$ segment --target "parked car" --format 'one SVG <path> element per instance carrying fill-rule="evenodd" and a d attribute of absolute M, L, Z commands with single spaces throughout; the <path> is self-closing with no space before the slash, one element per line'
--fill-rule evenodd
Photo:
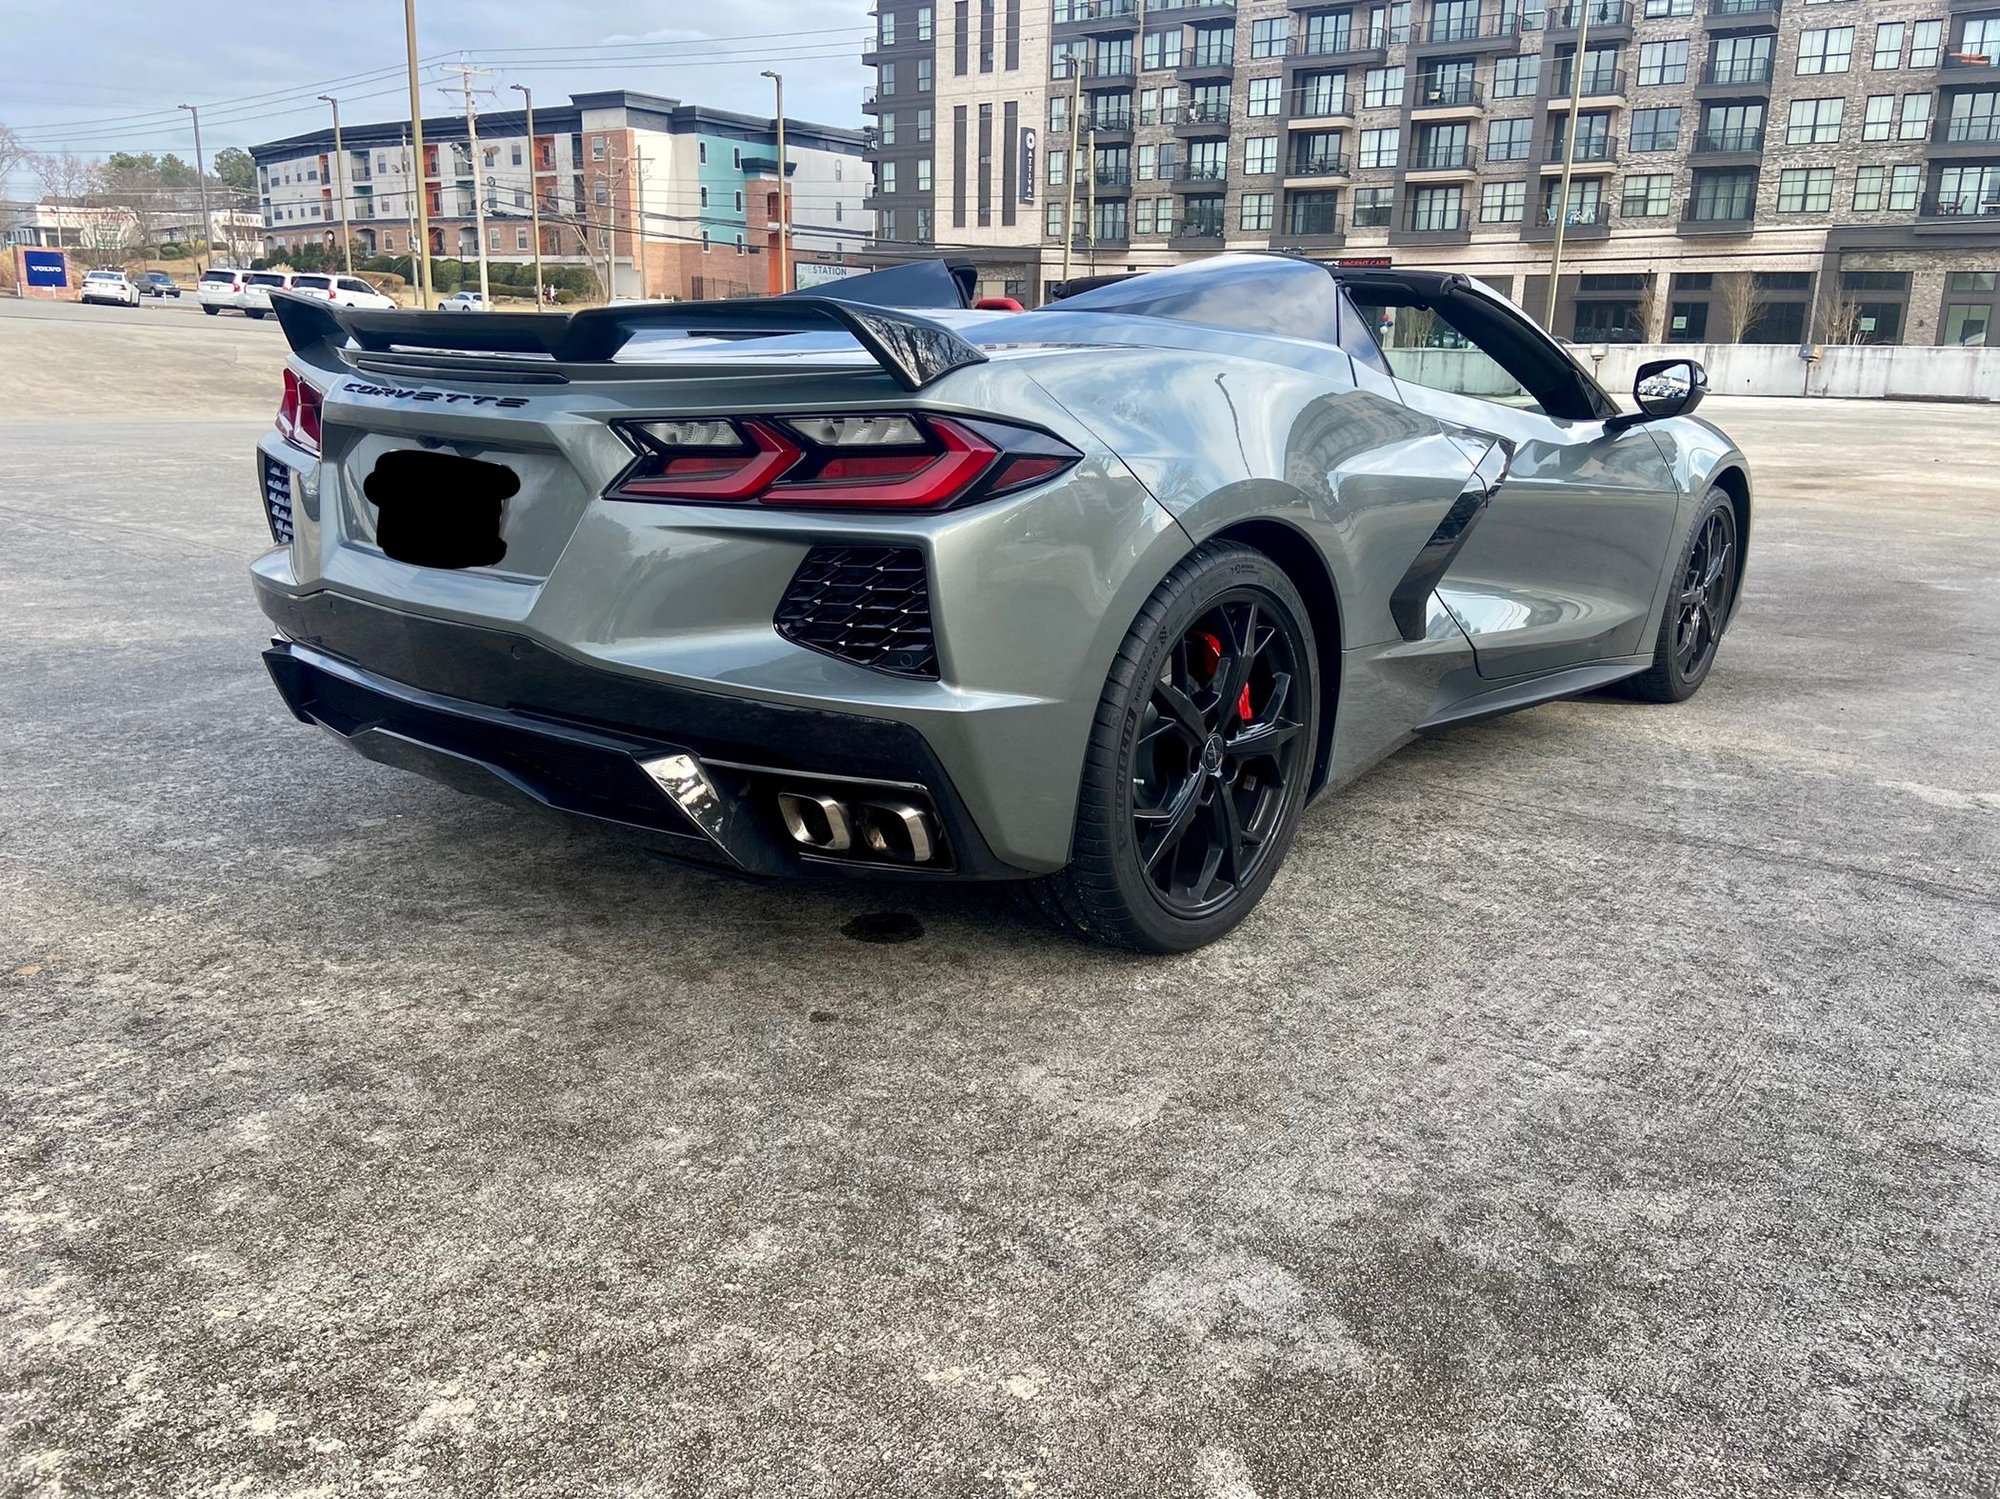
<path fill-rule="evenodd" d="M 238 268 L 212 267 L 199 277 L 196 287 L 197 300 L 205 314 L 215 316 L 226 310 L 243 311 L 247 272 Z"/>
<path fill-rule="evenodd" d="M 290 352 L 276 429 L 259 443 L 259 495 L 274 543 L 251 567 L 257 595 L 278 636 L 265 661 L 289 709 L 370 757 L 450 784 L 634 827 L 670 856 L 756 878 L 837 874 L 1012 881 L 1063 930 L 1145 952 L 1188 951 L 1230 931 L 1276 878 L 1309 799 L 1343 786 L 1413 737 L 1614 685 L 1647 702 L 1682 702 L 1702 688 L 1739 606 L 1753 512 L 1747 460 L 1696 411 L 1707 376 L 1685 355 L 1641 365 L 1631 410 L 1514 304 L 1457 272 L 1334 268 L 1285 256 L 1234 254 L 1103 282 L 1031 312 L 979 311 L 942 261 L 843 280 L 839 292 L 467 321 L 412 312 L 384 321 L 291 296 L 276 300 Z M 1382 346 L 1374 331 L 1391 315 L 1410 328 L 1449 327 L 1459 348 Z"/>
<path fill-rule="evenodd" d="M 271 291 L 290 290 L 295 278 L 294 272 L 273 270 L 253 271 L 244 273 L 240 305 L 248 317 L 260 320 L 271 311 L 270 295 Z"/>
<path fill-rule="evenodd" d="M 100 269 L 87 272 L 80 287 L 80 301 L 106 303 L 136 307 L 140 305 L 141 297 L 139 289 L 130 281 L 123 270 Z"/>
<path fill-rule="evenodd" d="M 440 301 L 438 305 L 438 311 L 488 311 L 486 301 L 477 290 L 462 290 Z"/>
<path fill-rule="evenodd" d="M 300 294 L 327 301 L 339 306 L 381 310 L 396 310 L 400 304 L 365 281 L 355 276 L 320 273 L 299 273 L 293 277 L 291 289 Z"/>
<path fill-rule="evenodd" d="M 133 282 L 142 294 L 159 298 L 172 297 L 178 299 L 182 294 L 182 289 L 172 277 L 163 272 L 155 270 L 141 273 Z"/>

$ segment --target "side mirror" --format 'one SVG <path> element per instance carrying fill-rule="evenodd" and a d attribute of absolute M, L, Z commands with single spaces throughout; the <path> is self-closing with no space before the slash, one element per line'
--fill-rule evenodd
<path fill-rule="evenodd" d="M 1708 378 L 1704 367 L 1693 359 L 1679 358 L 1645 363 L 1637 372 L 1633 393 L 1638 413 L 1618 416 L 1606 424 L 1610 430 L 1620 431 L 1644 422 L 1689 414 L 1700 405 L 1707 392 Z"/>

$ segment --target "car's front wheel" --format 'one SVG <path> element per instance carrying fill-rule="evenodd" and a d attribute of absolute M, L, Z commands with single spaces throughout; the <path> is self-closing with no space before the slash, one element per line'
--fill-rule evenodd
<path fill-rule="evenodd" d="M 1736 511 L 1728 494 L 1720 488 L 1710 488 L 1684 542 L 1656 642 L 1654 661 L 1649 670 L 1625 683 L 1631 696 L 1654 702 L 1681 702 L 1692 696 L 1706 681 L 1735 601 L 1738 549 Z"/>
<path fill-rule="evenodd" d="M 1036 883 L 1032 897 L 1047 915 L 1086 936 L 1143 952 L 1182 952 L 1213 942 L 1242 921 L 1268 887 L 1292 841 L 1310 784 L 1318 735 L 1318 661 L 1309 612 L 1287 575 L 1266 556 L 1243 545 L 1212 542 L 1179 564 L 1151 595 L 1121 646 L 1100 701 L 1088 747 L 1069 868 Z"/>

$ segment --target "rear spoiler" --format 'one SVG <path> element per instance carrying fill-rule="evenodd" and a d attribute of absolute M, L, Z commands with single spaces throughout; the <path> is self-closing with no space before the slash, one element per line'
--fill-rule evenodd
<path fill-rule="evenodd" d="M 271 303 L 292 350 L 301 354 L 318 345 L 377 354 L 419 350 L 497 355 L 542 355 L 562 364 L 608 363 L 636 334 L 652 330 L 678 330 L 725 338 L 747 338 L 832 330 L 845 331 L 906 390 L 917 391 L 959 368 L 987 361 L 986 356 L 946 326 L 904 310 L 874 306 L 825 294 L 753 298 L 714 302 L 650 303 L 592 309 L 571 313 L 450 313 L 348 309 L 286 292 L 272 292 Z"/>

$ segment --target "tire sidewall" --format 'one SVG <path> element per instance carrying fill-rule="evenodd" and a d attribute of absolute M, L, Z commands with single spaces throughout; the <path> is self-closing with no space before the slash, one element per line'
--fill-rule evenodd
<path fill-rule="evenodd" d="M 1196 559 L 1194 575 L 1179 579 L 1180 586 L 1144 642 L 1138 668 L 1116 708 L 1119 716 L 1112 782 L 1102 803 L 1109 808 L 1112 867 L 1123 902 L 1151 944 L 1168 951 L 1186 951 L 1212 942 L 1242 921 L 1260 899 L 1282 865 L 1305 804 L 1318 740 L 1320 663 L 1309 611 L 1284 572 L 1261 554 L 1233 546 Z M 1132 766 L 1150 692 L 1172 647 L 1220 594 L 1251 587 L 1282 608 L 1298 634 L 1303 656 L 1293 694 L 1307 749 L 1303 777 L 1271 835 L 1271 850 L 1246 888 L 1217 911 L 1196 919 L 1178 915 L 1162 905 L 1141 863 L 1133 817 Z"/>
<path fill-rule="evenodd" d="M 1732 551 L 1740 558 L 1740 547 L 1733 504 L 1725 491 L 1713 487 L 1708 490 L 1687 531 L 1677 557 L 1666 612 L 1662 622 L 1660 645 L 1675 696 L 1683 701 L 1702 686 L 1720 654 L 1720 637 L 1736 609 L 1735 581 L 1736 561 L 1732 560 L 1721 623 L 1717 625 L 1718 640 L 1698 674 L 1690 676 L 1682 671 L 1675 646 L 1679 612 L 1678 595 L 1696 542 L 1712 515 L 1719 511 L 1728 517 Z"/>

